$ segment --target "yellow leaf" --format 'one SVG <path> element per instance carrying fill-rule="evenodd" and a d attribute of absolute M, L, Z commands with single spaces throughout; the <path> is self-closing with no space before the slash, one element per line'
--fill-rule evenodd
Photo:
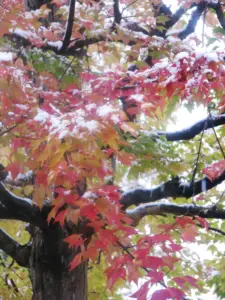
<path fill-rule="evenodd" d="M 44 185 L 41 184 L 41 185 L 35 187 L 35 189 L 33 199 L 36 204 L 40 207 L 40 210 L 43 206 L 43 202 L 45 198 L 46 190 L 44 186 Z"/>

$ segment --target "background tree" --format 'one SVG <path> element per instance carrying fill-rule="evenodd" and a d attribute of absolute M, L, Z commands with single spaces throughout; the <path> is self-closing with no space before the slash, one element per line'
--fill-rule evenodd
<path fill-rule="evenodd" d="M 121 299 L 121 288 L 142 278 L 137 291 L 131 297 L 138 299 L 188 299 L 194 290 L 195 295 L 207 292 L 210 286 L 215 285 L 217 294 L 224 298 L 224 255 L 219 246 L 223 245 L 225 216 L 223 182 L 225 178 L 224 131 L 224 95 L 225 91 L 224 42 L 225 22 L 223 1 L 178 1 L 176 11 L 159 0 L 72 1 L 68 3 L 60 0 L 45 3 L 41 1 L 1 1 L 0 8 L 1 27 L 0 78 L 0 115 L 1 119 L 0 136 L 0 219 L 13 221 L 2 221 L 0 234 L 1 262 L 1 295 L 5 298 L 30 299 L 32 290 L 34 299 L 92 299 L 99 295 L 101 299 L 109 299 L 109 291 L 115 286 L 113 299 Z M 208 112 L 207 117 L 187 128 L 167 133 L 168 120 L 174 119 L 174 113 L 182 105 L 193 111 L 199 104 L 204 105 Z M 205 244 L 205 249 L 214 254 L 211 261 L 195 259 L 190 243 Z M 197 37 L 194 33 L 198 20 L 202 20 L 202 37 Z M 31 289 L 27 283 L 27 279 L 27 269 L 31 280 Z M 24 232 L 22 223 L 28 224 Z"/>

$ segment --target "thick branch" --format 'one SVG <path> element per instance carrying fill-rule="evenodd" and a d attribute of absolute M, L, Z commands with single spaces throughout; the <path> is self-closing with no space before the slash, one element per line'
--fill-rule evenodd
<path fill-rule="evenodd" d="M 186 12 L 188 10 L 196 6 L 196 3 L 193 3 L 188 9 L 181 7 L 173 14 L 172 13 L 168 6 L 163 3 L 158 4 L 160 5 L 155 5 L 154 7 L 155 11 L 155 15 L 156 19 L 157 17 L 159 18 L 159 22 L 157 22 L 156 27 L 156 29 L 153 34 L 160 36 L 165 37 L 168 30 L 175 25 Z M 169 19 L 164 23 L 161 23 L 159 17 L 161 16 L 165 16 Z M 162 30 L 157 30 L 158 25 L 159 26 L 165 28 Z"/>
<path fill-rule="evenodd" d="M 63 40 L 63 44 L 60 50 L 60 51 L 64 52 L 68 47 L 70 43 L 70 38 L 71 40 L 73 26 L 75 10 L 75 4 L 76 0 L 70 0 L 69 10 L 69 14 L 67 24 L 65 35 Z"/>
<path fill-rule="evenodd" d="M 206 8 L 206 3 L 204 2 L 200 2 L 200 3 L 197 7 L 192 14 L 192 15 L 187 25 L 178 35 L 178 36 L 180 39 L 184 39 L 189 35 L 194 32 L 198 21 L 200 18 L 202 14 Z"/>
<path fill-rule="evenodd" d="M 161 199 L 171 197 L 176 198 L 180 197 L 189 198 L 211 189 L 219 184 L 225 180 L 225 172 L 223 172 L 217 179 L 212 182 L 206 177 L 202 179 L 189 184 L 183 183 L 177 178 L 164 183 L 151 189 L 137 189 L 124 193 L 120 202 L 126 208 L 132 205 L 136 205 L 153 202 Z"/>
<path fill-rule="evenodd" d="M 41 212 L 39 208 L 35 205 L 34 205 L 30 199 L 24 198 L 19 197 L 8 191 L 2 183 L 0 183 L 0 219 L 13 219 L 18 220 L 32 224 L 41 228 L 42 229 L 47 229 L 47 224 L 44 217 L 44 213 L 43 211 Z"/>
<path fill-rule="evenodd" d="M 225 114 L 217 116 L 212 116 L 210 115 L 204 119 L 201 120 L 189 127 L 179 131 L 173 132 L 158 132 L 157 135 L 163 135 L 166 137 L 167 141 L 189 140 L 193 138 L 204 130 L 211 129 L 218 126 L 223 125 L 225 124 Z"/>
<path fill-rule="evenodd" d="M 223 29 L 225 29 L 225 19 L 221 4 L 218 1 L 218 3 L 213 5 L 212 3 L 211 7 L 214 8 L 215 11 L 219 22 Z"/>
<path fill-rule="evenodd" d="M 114 12 L 114 24 L 120 24 L 122 17 L 121 13 L 119 9 L 119 0 L 114 0 L 114 6 L 113 4 Z"/>
<path fill-rule="evenodd" d="M 167 203 L 150 203 L 152 204 L 143 205 L 136 208 L 132 210 L 127 210 L 126 213 L 131 219 L 133 219 L 135 224 L 137 224 L 139 220 L 148 215 L 165 215 L 169 214 L 178 215 L 195 216 L 199 216 L 203 218 L 216 219 L 225 219 L 225 210 L 216 210 L 213 208 L 193 205 L 178 205 Z"/>
<path fill-rule="evenodd" d="M 11 256 L 18 264 L 24 267 L 28 267 L 29 263 L 30 254 L 31 252 L 31 248 L 27 245 L 21 245 L 17 242 L 4 231 L 5 230 L 0 229 L 0 249 L 4 251 L 7 255 Z"/>

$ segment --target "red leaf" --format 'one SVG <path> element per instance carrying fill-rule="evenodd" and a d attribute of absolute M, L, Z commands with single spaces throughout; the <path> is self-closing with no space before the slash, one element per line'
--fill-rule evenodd
<path fill-rule="evenodd" d="M 199 288 L 199 286 L 197 284 L 197 279 L 193 278 L 195 277 L 189 276 L 184 276 L 183 278 L 191 285 L 197 288 Z"/>
<path fill-rule="evenodd" d="M 153 293 L 151 300 L 159 300 L 174 299 L 181 300 L 183 298 L 184 294 L 182 291 L 176 288 L 170 287 L 172 288 L 170 288 L 159 290 Z"/>
<path fill-rule="evenodd" d="M 221 161 L 215 163 L 211 165 L 206 168 L 204 168 L 202 172 L 208 177 L 208 179 L 212 182 L 222 174 L 225 170 L 225 160 L 221 160 Z"/>
<path fill-rule="evenodd" d="M 69 271 L 71 271 L 75 268 L 81 263 L 81 260 L 82 256 L 80 252 L 79 254 L 77 254 L 70 264 L 70 268 Z"/>
<path fill-rule="evenodd" d="M 124 267 L 116 268 L 113 266 L 109 268 L 105 271 L 105 272 L 107 276 L 108 282 L 107 280 L 107 285 L 110 290 L 111 290 L 113 286 L 119 278 L 125 280 L 126 278 L 126 271 Z"/>
<path fill-rule="evenodd" d="M 146 268 L 150 268 L 155 270 L 160 267 L 164 265 L 162 258 L 157 257 L 153 256 L 146 256 L 148 257 L 144 257 L 144 259 L 142 261 L 144 267 Z"/>
<path fill-rule="evenodd" d="M 187 224 L 193 224 L 193 225 L 195 224 L 194 220 L 190 217 L 186 216 L 181 216 L 183 217 L 176 217 L 176 224 L 181 226 L 182 228 L 186 227 Z"/>
<path fill-rule="evenodd" d="M 171 296 L 169 291 L 167 290 L 169 289 L 161 289 L 163 290 L 159 290 L 153 293 L 151 299 L 152 300 L 162 300 L 171 299 Z"/>
<path fill-rule="evenodd" d="M 169 241 L 171 241 L 171 235 L 169 234 L 156 234 L 151 237 L 154 242 L 157 243 Z"/>
<path fill-rule="evenodd" d="M 133 295 L 129 296 L 132 298 L 136 298 L 138 300 L 145 300 L 147 299 L 147 295 L 149 290 L 148 286 L 149 284 L 149 282 L 145 282 L 138 291 L 136 291 Z"/>
<path fill-rule="evenodd" d="M 188 283 L 192 286 L 198 288 L 199 288 L 196 282 L 197 282 L 197 279 L 193 278 L 195 277 L 188 276 L 185 276 L 181 277 L 176 277 L 172 279 L 176 282 L 177 286 L 178 285 L 183 289 L 187 289 L 188 287 L 188 286 L 184 284 Z"/>
<path fill-rule="evenodd" d="M 194 217 L 197 219 L 201 226 L 207 230 L 208 230 L 209 224 L 207 220 L 198 216 Z"/>
<path fill-rule="evenodd" d="M 13 162 L 9 164 L 5 169 L 11 173 L 11 176 L 13 180 L 17 177 L 20 172 L 22 173 L 23 172 L 23 168 L 21 164 L 22 163 L 17 162 Z"/>
<path fill-rule="evenodd" d="M 190 242 L 194 242 L 195 240 L 195 238 L 197 234 L 196 225 L 191 225 L 187 227 L 186 227 L 183 232 L 182 231 L 181 238 L 184 240 L 182 241 Z"/>
<path fill-rule="evenodd" d="M 85 241 L 81 238 L 81 234 L 73 234 L 69 236 L 64 239 L 66 243 L 67 242 L 68 243 L 70 248 L 74 246 L 75 247 L 77 247 L 83 244 L 84 242 Z"/>
<path fill-rule="evenodd" d="M 45 185 L 47 181 L 48 176 L 47 172 L 40 170 L 36 173 L 35 179 L 35 183 L 38 185 L 42 184 Z"/>
<path fill-rule="evenodd" d="M 169 244 L 169 246 L 172 250 L 173 252 L 180 251 L 182 248 L 183 247 L 174 243 L 170 243 L 172 244 Z"/>
<path fill-rule="evenodd" d="M 148 275 L 151 279 L 151 282 L 152 284 L 157 283 L 163 280 L 163 278 L 164 274 L 161 272 L 154 271 L 150 271 L 148 274 Z"/>
<path fill-rule="evenodd" d="M 61 211 L 57 214 L 55 218 L 55 222 L 59 222 L 62 227 L 64 224 L 65 218 L 68 213 L 68 209 L 63 209 L 65 210 Z"/>
<path fill-rule="evenodd" d="M 168 290 L 170 294 L 172 299 L 176 299 L 179 300 L 183 299 L 184 295 L 185 295 L 184 292 L 179 289 L 172 287 L 171 287 L 166 290 Z"/>

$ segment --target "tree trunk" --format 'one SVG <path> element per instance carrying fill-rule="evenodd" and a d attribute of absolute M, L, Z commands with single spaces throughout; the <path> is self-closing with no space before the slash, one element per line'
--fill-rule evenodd
<path fill-rule="evenodd" d="M 54 227 L 56 228 L 50 229 L 47 233 L 43 233 L 40 229 L 36 228 L 33 231 L 33 239 L 31 256 L 29 266 L 30 275 L 33 289 L 33 300 L 87 300 L 87 263 L 82 264 L 69 273 L 69 264 L 76 254 L 75 251 L 71 251 L 63 240 L 69 233 L 61 229 L 59 225 Z"/>

